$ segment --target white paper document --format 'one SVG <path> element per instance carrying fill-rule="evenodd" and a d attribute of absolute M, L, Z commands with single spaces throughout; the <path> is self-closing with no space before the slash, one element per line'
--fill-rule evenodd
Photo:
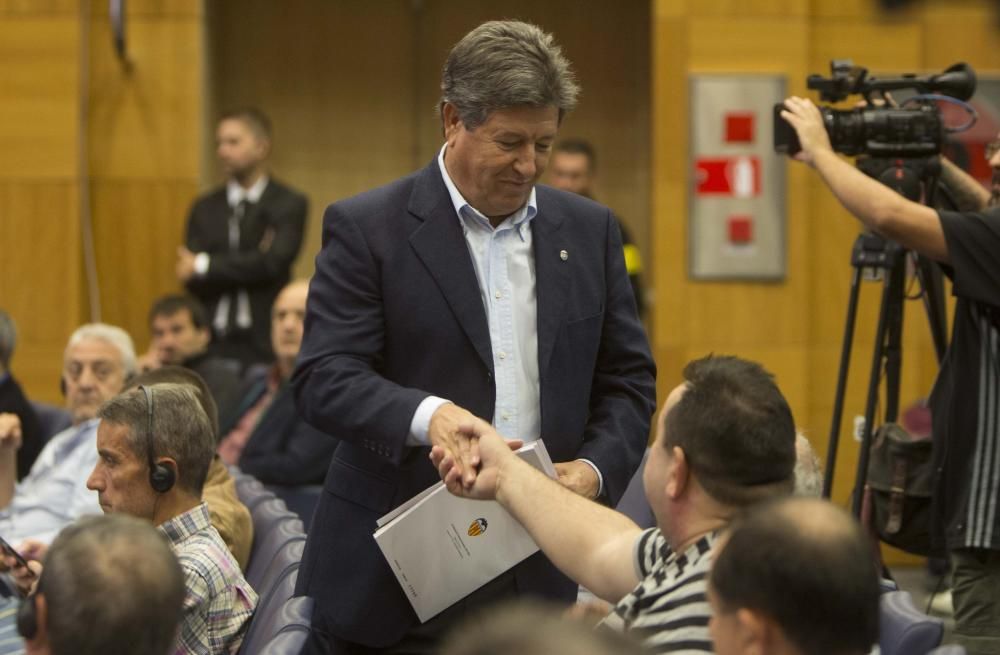
<path fill-rule="evenodd" d="M 538 551 L 538 547 L 521 525 L 498 502 L 463 499 L 453 495 L 439 482 L 380 519 L 374 538 L 422 623 Z M 556 472 L 543 443 L 539 440 L 528 444 L 516 452 L 520 457 L 551 477 L 556 478 Z"/>

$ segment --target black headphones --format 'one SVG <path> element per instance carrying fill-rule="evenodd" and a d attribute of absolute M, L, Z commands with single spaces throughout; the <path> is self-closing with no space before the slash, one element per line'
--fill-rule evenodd
<path fill-rule="evenodd" d="M 150 485 L 157 493 L 166 493 L 173 487 L 176 481 L 176 475 L 172 468 L 164 464 L 159 464 L 154 461 L 153 413 L 154 409 L 153 390 L 141 384 L 138 388 L 144 392 L 146 398 L 147 412 L 147 436 L 149 471 L 149 479 Z"/>

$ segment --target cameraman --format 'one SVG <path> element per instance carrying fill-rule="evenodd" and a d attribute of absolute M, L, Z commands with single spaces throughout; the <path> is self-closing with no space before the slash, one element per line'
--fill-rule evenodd
<path fill-rule="evenodd" d="M 936 476 L 933 534 L 947 547 L 952 567 L 956 630 L 955 639 L 972 655 L 1000 652 L 1000 431 L 1000 212 L 990 195 L 948 162 L 943 177 L 958 197 L 962 212 L 939 211 L 906 199 L 851 166 L 833 151 L 819 110 L 808 98 L 788 97 L 782 117 L 796 129 L 803 150 L 794 157 L 814 167 L 844 207 L 875 232 L 944 265 L 957 299 L 951 342 L 931 396 Z M 988 152 L 994 172 L 994 191 L 999 187 L 1000 157 L 992 145 Z"/>

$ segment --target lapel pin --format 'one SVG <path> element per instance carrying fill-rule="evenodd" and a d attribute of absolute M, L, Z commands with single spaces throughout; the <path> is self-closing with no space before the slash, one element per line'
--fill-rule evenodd
<path fill-rule="evenodd" d="M 566 250 L 561 250 L 559 254 L 561 260 L 563 261 L 567 261 L 569 257 L 568 251 Z"/>

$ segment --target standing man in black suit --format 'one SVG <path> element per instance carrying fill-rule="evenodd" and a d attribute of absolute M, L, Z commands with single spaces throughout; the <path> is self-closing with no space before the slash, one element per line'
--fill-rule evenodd
<path fill-rule="evenodd" d="M 550 35 L 531 25 L 514 21 L 487 22 L 466 35 L 452 50 L 444 67 L 440 108 L 445 144 L 426 168 L 388 185 L 329 206 L 324 219 L 324 240 L 309 293 L 304 340 L 293 380 L 299 408 L 308 422 L 341 441 L 330 466 L 304 554 L 297 592 L 316 599 L 308 652 L 432 652 L 442 631 L 468 611 L 512 595 L 533 594 L 572 602 L 577 588 L 538 553 L 421 626 L 372 537 L 377 518 L 438 481 L 428 457 L 430 446 L 439 446 L 458 460 L 464 484 L 474 483 L 479 462 L 477 442 L 457 429 L 475 416 L 488 420 L 505 436 L 544 441 L 564 485 L 582 495 L 617 502 L 644 453 L 654 406 L 655 369 L 626 273 L 618 227 L 610 210 L 583 197 L 537 185 L 563 117 L 575 104 L 578 89 L 568 63 Z"/>
<path fill-rule="evenodd" d="M 224 113 L 217 126 L 217 154 L 228 179 L 225 185 L 197 199 L 190 212 L 185 245 L 178 250 L 177 277 L 207 308 L 213 330 L 213 352 L 218 356 L 239 361 L 243 367 L 273 360 L 270 342 L 270 309 L 277 295 L 290 279 L 290 269 L 301 247 L 307 212 L 307 200 L 303 194 L 270 178 L 267 163 L 271 145 L 271 128 L 269 119 L 257 109 L 247 108 Z"/>

